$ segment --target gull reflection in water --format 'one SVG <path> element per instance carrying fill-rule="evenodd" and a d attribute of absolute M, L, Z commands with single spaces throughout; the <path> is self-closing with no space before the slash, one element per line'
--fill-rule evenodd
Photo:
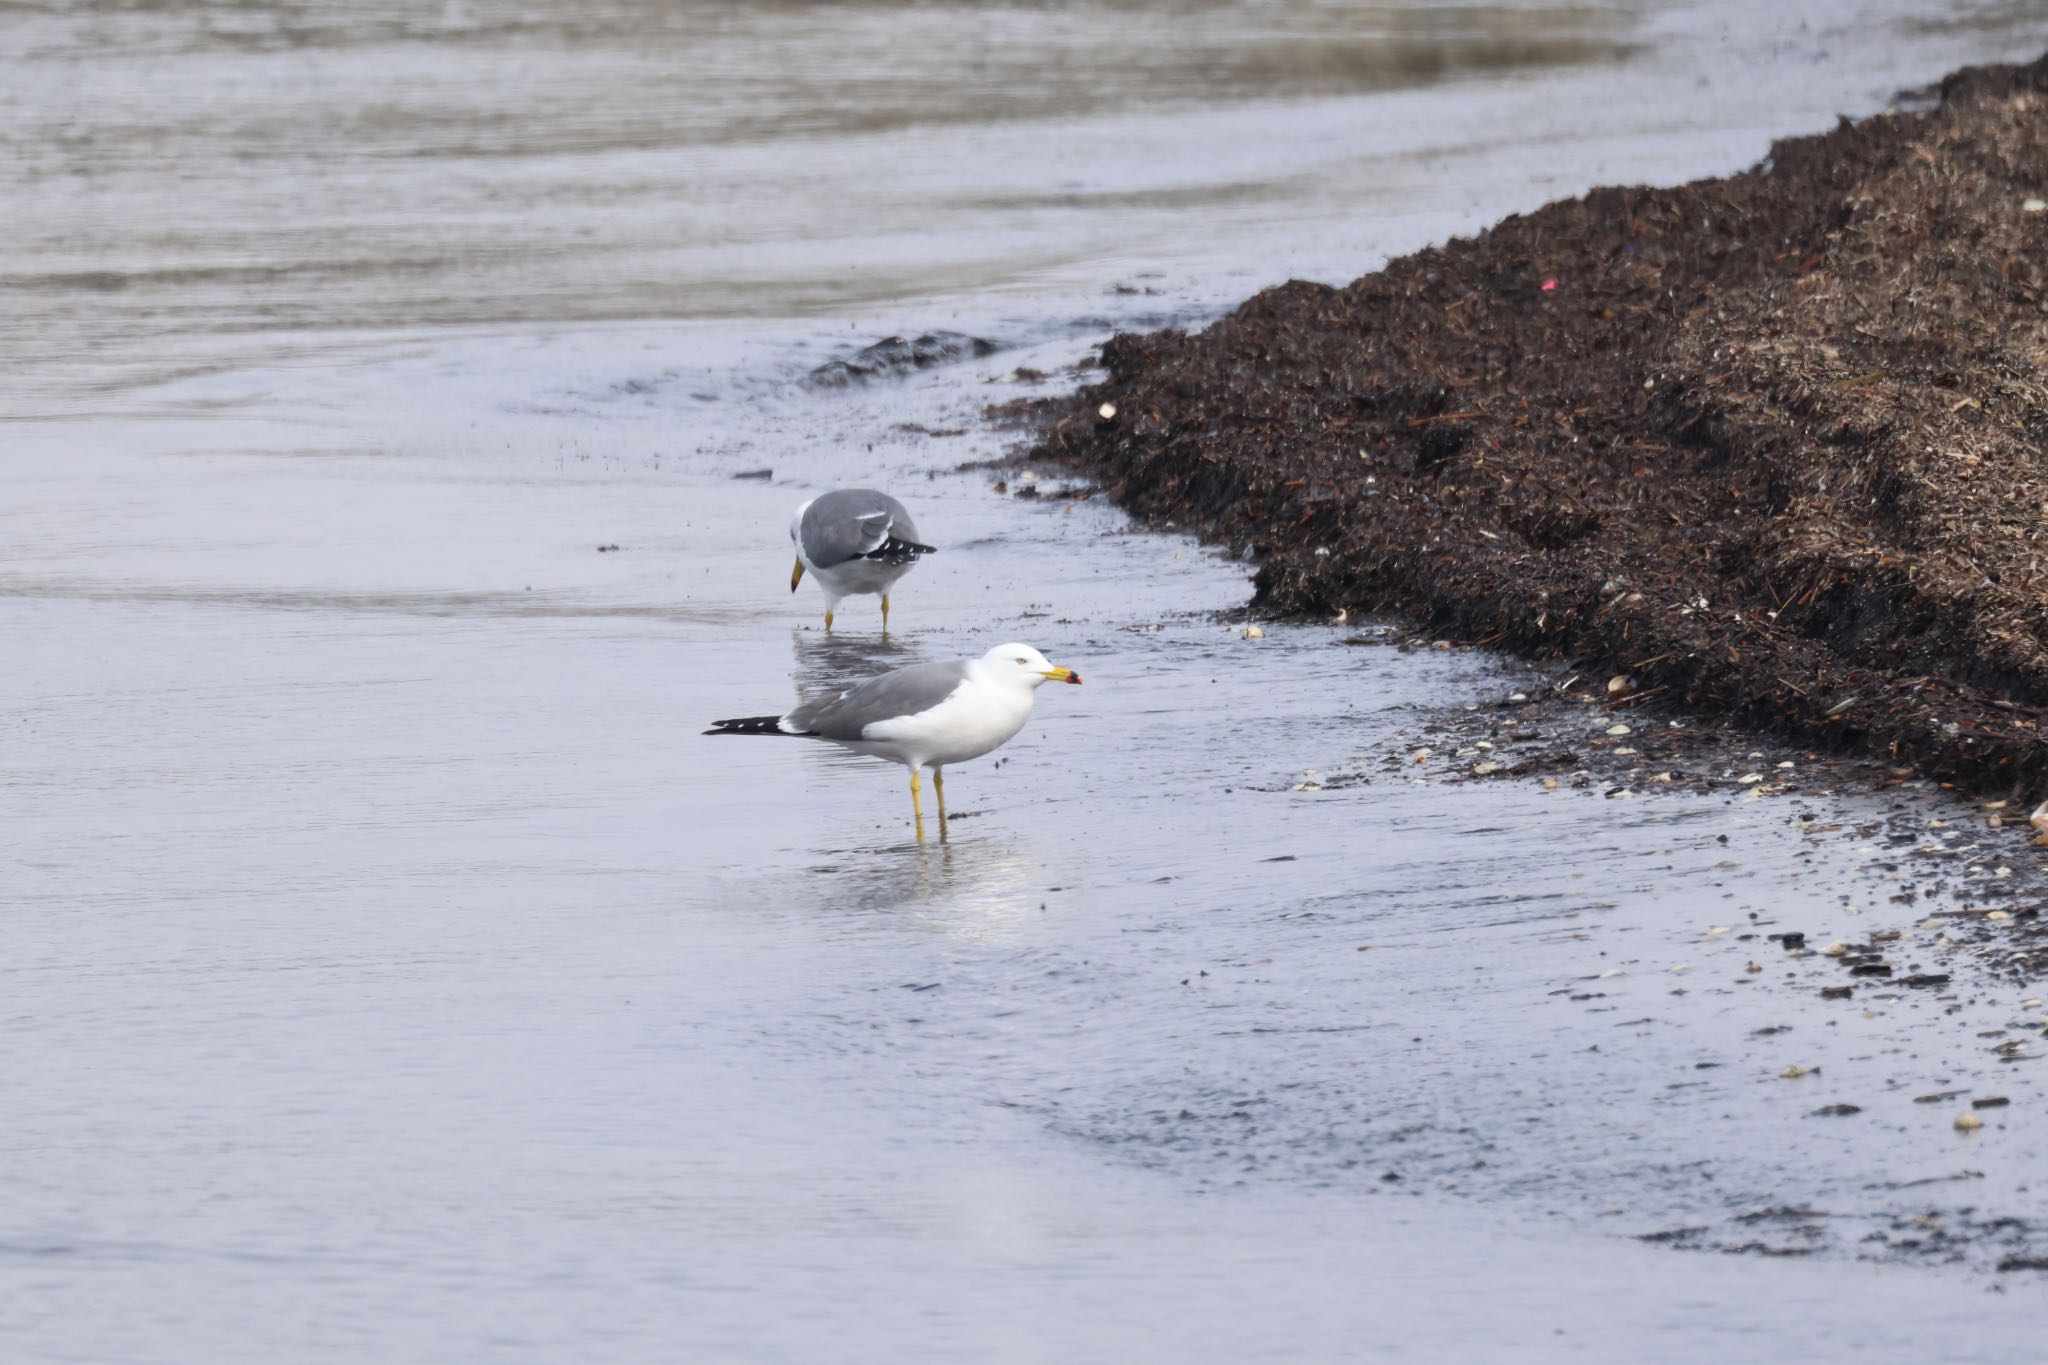
<path fill-rule="evenodd" d="M 1015 830 L 991 829 L 964 836 L 957 828 L 951 842 L 918 844 L 906 841 L 879 847 L 824 850 L 807 871 L 818 905 L 859 930 L 884 926 L 977 941 L 1001 941 L 1018 939 L 1022 928 L 1039 923 L 1049 873 L 1040 857 Z"/>
<path fill-rule="evenodd" d="M 799 701 L 843 690 L 878 674 L 936 657 L 923 647 L 874 634 L 845 633 L 833 634 L 798 630 L 792 632 L 794 663 L 792 677 Z"/>

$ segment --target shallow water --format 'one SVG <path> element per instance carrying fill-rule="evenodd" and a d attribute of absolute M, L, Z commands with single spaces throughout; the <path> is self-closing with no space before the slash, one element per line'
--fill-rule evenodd
<path fill-rule="evenodd" d="M 1328 274 L 1591 181 L 1725 170 L 1784 132 L 2017 41 L 2030 17 L 1926 31 L 1904 6 L 1799 27 L 1755 10 L 1359 7 L 1292 6 L 1277 40 L 1250 6 L 897 7 L 754 6 L 696 37 L 710 6 L 390 8 L 88 7 L 7 12 L 11 110 L 79 131 L 7 166 L 29 227 L 0 249 L 10 390 L 0 611 L 8 1028 L 0 1337 L 18 1360 L 1101 1359 L 1837 1358 L 1859 1350 L 2031 1360 L 2041 1286 L 1989 1270 L 2012 1236 L 1939 1239 L 1995 1217 L 2043 1218 L 2026 1128 L 2040 1089 L 1975 1034 L 2028 1020 L 2019 992 L 1985 980 L 1819 1007 L 1823 968 L 1736 933 L 1911 928 L 1880 837 L 1802 835 L 1784 801 L 1599 797 L 1388 772 L 1375 762 L 1434 714 L 1532 683 L 1483 655 L 1342 644 L 1352 628 L 1237 633 L 1213 617 L 1244 600 L 1246 570 L 1086 501 L 1017 500 L 960 465 L 1001 451 L 981 406 L 1037 390 L 1116 320 L 1191 315 L 1290 271 Z M 915 846 L 899 773 L 819 748 L 698 733 L 869 670 L 1015 636 L 1082 670 L 999 757 L 952 773 L 952 841 Z M 812 590 L 786 591 L 788 510 L 854 475 L 898 490 L 943 551 L 904 582 L 888 643 L 863 600 L 824 638 Z M 804 386 L 805 370 L 888 331 L 943 325 L 1006 344 L 990 358 L 846 390 Z M 1812 1260 L 1679 1254 L 1629 1239 L 1686 1227 Z M 2011 1096 L 1973 1139 L 1914 1096 L 1951 1087 Z M 1410 25 L 1421 58 L 1330 38 Z M 648 74 L 668 62 L 720 80 L 694 100 Z M 1372 780 L 1296 792 L 1305 770 Z M 178 222 L 183 184 L 219 208 Z"/>
<path fill-rule="evenodd" d="M 2048 38 L 2042 3 L 1655 4 L 1648 0 L 1410 4 L 1370 0 L 1086 0 L 992 4 L 959 0 L 725 4 L 715 0 L 391 0 L 240 5 L 80 0 L 0 10 L 0 196 L 10 229 L 0 247 L 0 417 L 101 412 L 149 381 L 270 362 L 326 363 L 384 337 L 461 328 L 523 335 L 563 324 L 658 319 L 829 317 L 861 327 L 929 326 L 949 307 L 1038 326 L 1221 306 L 1288 274 L 1347 279 L 1381 259 L 1597 183 L 1680 180 L 1756 161 L 1774 136 L 1816 129 L 1964 62 L 2029 55 Z"/>

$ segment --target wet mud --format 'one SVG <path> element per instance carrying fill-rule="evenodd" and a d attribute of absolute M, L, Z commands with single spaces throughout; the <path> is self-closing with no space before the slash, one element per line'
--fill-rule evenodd
<path fill-rule="evenodd" d="M 1205 331 L 1119 335 L 1101 349 L 1108 378 L 1054 404 L 1037 458 L 1081 469 L 1146 518 L 1191 528 L 1258 563 L 1257 607 L 1287 617 L 1397 608 L 1463 641 L 1576 660 L 1703 714 L 1725 715 L 1830 751 L 1876 756 L 1990 798 L 2032 802 L 2048 787 L 2048 607 L 2038 528 L 2048 502 L 2048 392 L 2038 378 L 2048 354 L 2048 58 L 2028 66 L 1958 71 L 1920 112 L 1892 112 L 1779 144 L 1749 172 L 1668 189 L 1600 189 L 1399 260 L 1340 289 L 1297 281 L 1260 294 Z"/>

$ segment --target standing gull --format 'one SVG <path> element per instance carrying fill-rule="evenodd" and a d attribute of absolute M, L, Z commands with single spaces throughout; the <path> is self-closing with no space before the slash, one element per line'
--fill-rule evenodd
<path fill-rule="evenodd" d="M 851 750 L 907 765 L 919 842 L 924 840 L 919 769 L 929 765 L 934 779 L 942 839 L 947 831 L 942 767 L 985 755 L 1017 735 L 1031 713 L 1036 689 L 1048 680 L 1079 684 L 1082 678 L 1070 669 L 1053 665 L 1035 648 L 1021 643 L 999 645 L 976 659 L 919 664 L 885 673 L 827 699 L 803 703 L 784 715 L 720 720 L 705 734 L 794 736 L 828 740 Z"/>
<path fill-rule="evenodd" d="M 801 505 L 792 519 L 790 533 L 797 557 L 790 582 L 793 593 L 808 568 L 826 595 L 825 628 L 830 632 L 838 603 L 849 595 L 880 594 L 884 633 L 888 627 L 889 590 L 923 555 L 935 552 L 932 546 L 918 542 L 916 529 L 903 505 L 890 496 L 871 489 L 845 489 L 822 494 Z"/>

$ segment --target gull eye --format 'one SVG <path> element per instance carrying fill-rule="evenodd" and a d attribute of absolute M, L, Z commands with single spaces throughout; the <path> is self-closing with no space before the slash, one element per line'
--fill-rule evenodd
<path fill-rule="evenodd" d="M 1014 661 L 1021 666 L 1028 666 L 1028 661 L 1022 656 L 1015 658 Z"/>

